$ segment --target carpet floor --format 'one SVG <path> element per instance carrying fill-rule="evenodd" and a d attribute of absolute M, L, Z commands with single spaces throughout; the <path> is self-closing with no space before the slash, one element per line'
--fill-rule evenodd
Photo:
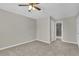
<path fill-rule="evenodd" d="M 3 50 L 0 51 L 0 56 L 79 56 L 79 49 L 77 45 L 75 44 L 67 43 L 63 42 L 60 40 L 55 40 L 57 41 L 53 41 L 51 44 L 47 44 L 43 42 L 37 41 L 35 41 L 28 43 L 18 46 L 10 48 Z"/>

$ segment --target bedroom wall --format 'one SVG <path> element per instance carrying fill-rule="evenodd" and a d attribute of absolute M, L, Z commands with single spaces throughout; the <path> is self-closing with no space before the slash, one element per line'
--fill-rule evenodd
<path fill-rule="evenodd" d="M 62 19 L 63 21 L 63 40 L 66 42 L 73 43 L 77 44 L 76 33 L 76 16 L 70 16 L 72 17 L 67 17 Z"/>
<path fill-rule="evenodd" d="M 76 37 L 77 35 L 77 40 L 78 46 L 79 48 L 79 16 L 78 14 L 76 21 L 76 27 L 77 25 L 76 30 L 77 28 L 76 35 L 77 33 Z"/>
<path fill-rule="evenodd" d="M 37 40 L 48 43 L 50 43 L 50 17 L 48 16 L 44 16 L 46 17 L 40 17 L 37 21 Z"/>
<path fill-rule="evenodd" d="M 29 42 L 35 40 L 36 38 L 36 20 L 23 16 L 9 12 L 5 11 L 0 9 L 0 48 L 2 48 L 14 45 L 25 42 Z"/>

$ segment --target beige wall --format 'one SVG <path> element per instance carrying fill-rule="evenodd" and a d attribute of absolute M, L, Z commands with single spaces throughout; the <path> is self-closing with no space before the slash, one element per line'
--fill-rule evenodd
<path fill-rule="evenodd" d="M 79 15 L 76 20 L 77 29 L 76 34 L 77 32 L 77 37 L 78 47 L 79 45 Z"/>
<path fill-rule="evenodd" d="M 39 18 L 36 23 L 36 20 L 29 18 L 19 15 L 15 14 L 2 10 L 0 10 L 0 48 L 1 48 L 17 44 L 19 43 L 31 41 L 37 39 L 37 40 L 45 42 L 50 43 L 50 38 L 51 40 L 50 36 L 50 17 L 48 16 Z M 63 19 L 63 28 L 64 34 L 63 32 L 64 37 L 63 35 L 63 40 L 69 42 L 75 42 L 76 43 L 77 42 L 76 37 L 76 17 L 75 16 L 73 17 L 69 17 L 61 19 L 62 21 Z M 53 39 L 53 30 L 51 36 Z M 51 22 L 51 23 L 53 27 L 53 22 Z M 53 28 L 54 27 L 51 28 L 52 30 Z"/>
<path fill-rule="evenodd" d="M 62 19 L 63 21 L 63 40 L 71 43 L 77 43 L 76 34 L 76 16 L 71 16 L 73 17 L 67 17 Z"/>
<path fill-rule="evenodd" d="M 48 43 L 50 43 L 50 19 L 47 15 L 46 17 L 42 17 L 37 20 L 37 40 L 42 41 Z"/>
<path fill-rule="evenodd" d="M 36 21 L 33 19 L 29 18 L 19 15 L 15 14 L 2 10 L 0 10 L 0 48 L 1 48 L 13 45 L 25 42 L 31 41 L 35 39 L 36 39 Z"/>

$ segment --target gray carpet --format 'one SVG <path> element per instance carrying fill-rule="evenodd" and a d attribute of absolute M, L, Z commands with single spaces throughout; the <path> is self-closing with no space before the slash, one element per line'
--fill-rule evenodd
<path fill-rule="evenodd" d="M 61 40 L 57 40 L 53 42 L 49 45 L 45 43 L 39 41 L 35 41 L 28 43 L 15 47 L 7 49 L 0 51 L 0 56 L 79 56 L 79 49 L 77 45 L 76 44 L 72 44 L 63 42 Z"/>

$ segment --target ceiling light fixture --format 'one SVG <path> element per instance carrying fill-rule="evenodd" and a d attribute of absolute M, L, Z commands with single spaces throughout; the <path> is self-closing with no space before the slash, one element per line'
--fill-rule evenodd
<path fill-rule="evenodd" d="M 28 5 L 24 4 L 19 4 L 19 6 L 28 6 L 28 11 L 31 12 L 32 10 L 36 10 L 40 11 L 42 9 L 36 5 L 40 3 L 29 3 Z"/>
<path fill-rule="evenodd" d="M 28 9 L 30 12 L 33 8 L 33 6 L 31 5 L 30 6 L 29 4 Z"/>

